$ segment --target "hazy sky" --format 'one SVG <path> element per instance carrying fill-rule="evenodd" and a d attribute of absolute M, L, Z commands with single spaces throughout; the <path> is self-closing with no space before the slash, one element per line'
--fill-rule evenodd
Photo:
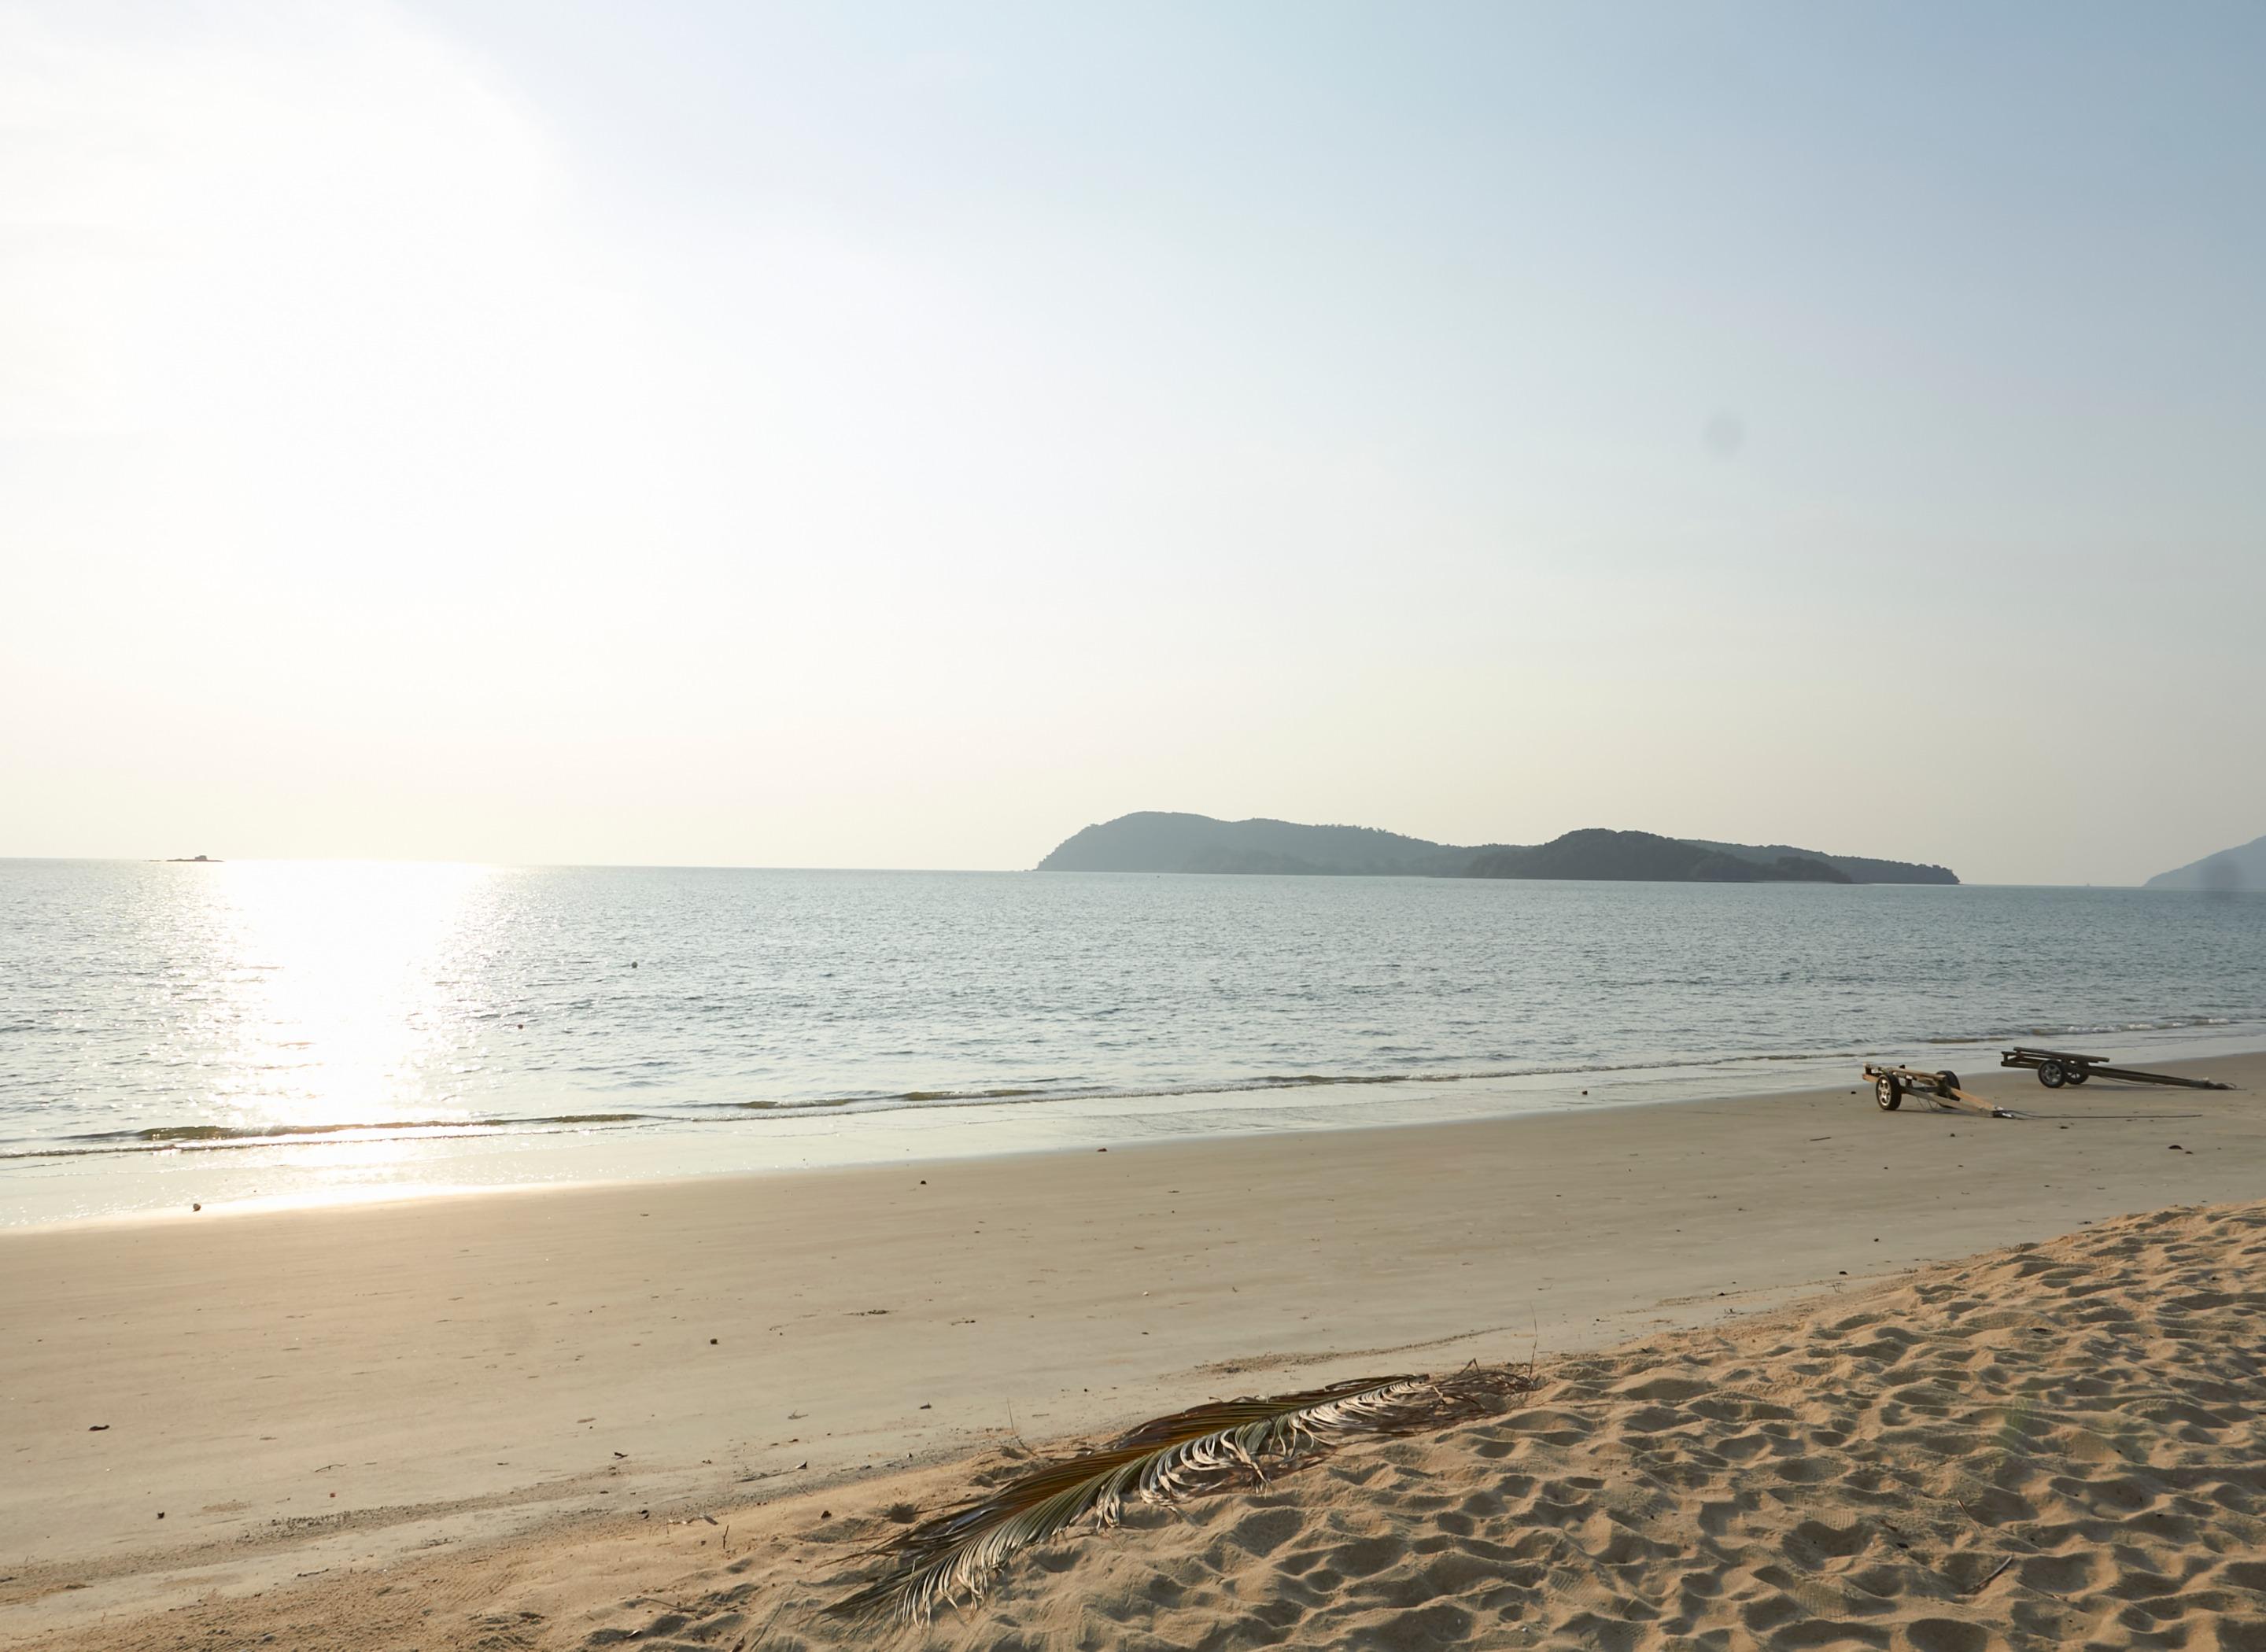
<path fill-rule="evenodd" d="M 1946 861 L 1974 881 L 2130 881 L 2266 830 L 2266 18 L 2262 6 L 1133 4 L 0 4 L 0 855 L 363 855 L 530 860 L 977 866 L 1026 866 L 1078 826 L 1140 807 L 1369 823 L 1452 841 L 1535 841 L 1592 823 Z"/>

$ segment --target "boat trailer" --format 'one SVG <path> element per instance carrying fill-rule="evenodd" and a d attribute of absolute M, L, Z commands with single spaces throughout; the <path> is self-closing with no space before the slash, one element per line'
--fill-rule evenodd
<path fill-rule="evenodd" d="M 2111 1065 L 2109 1057 L 2017 1046 L 2002 1053 L 2002 1067 L 2035 1069 L 2040 1083 L 2050 1089 L 2082 1085 L 2094 1077 L 2131 1082 L 2214 1090 L 2231 1090 L 2233 1085 L 2214 1080 L 2185 1078 Z"/>
<path fill-rule="evenodd" d="M 1996 1118 L 2019 1118 L 2022 1115 L 1963 1092 L 1958 1074 L 1948 1071 L 1930 1071 L 1869 1063 L 1864 1066 L 1865 1076 L 1874 1083 L 1877 1103 L 1883 1111 L 1897 1111 L 1905 1094 L 1918 1095 L 1932 1101 L 1941 1110 L 1956 1111 L 1971 1110 Z"/>

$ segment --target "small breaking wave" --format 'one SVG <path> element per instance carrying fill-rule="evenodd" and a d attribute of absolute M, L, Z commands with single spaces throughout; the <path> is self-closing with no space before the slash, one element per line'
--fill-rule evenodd
<path fill-rule="evenodd" d="M 2234 1017 L 2190 1014 L 2119 1020 L 2100 1020 L 2010 1026 L 1979 1034 L 1925 1036 L 1912 1042 L 1931 1046 L 1987 1045 L 2005 1043 L 2011 1041 L 2081 1037 L 2109 1037 L 2154 1033 L 2172 1033 L 2212 1027 L 2230 1027 L 2245 1024 Z"/>
<path fill-rule="evenodd" d="M 43 1144 L 0 1149 L 0 1163 L 119 1154 L 173 1153 L 421 1140 L 479 1139 L 641 1127 L 730 1126 L 817 1115 L 867 1115 L 897 1110 L 1177 1100 L 1334 1088 L 1431 1086 L 1490 1083 L 1656 1084 L 1685 1074 L 1752 1074 L 1886 1057 L 1921 1048 L 1972 1048 L 2252 1027 L 2248 1020 L 2218 1015 L 2181 1015 L 2130 1020 L 2011 1026 L 1976 1034 L 1918 1035 L 1880 1044 L 1561 1063 L 1452 1062 L 1364 1071 L 1289 1071 L 1113 1084 L 1067 1078 L 1013 1085 L 939 1086 L 787 1098 L 714 1100 L 663 1099 L 647 1110 L 329 1122 L 172 1123 L 69 1136 Z"/>
<path fill-rule="evenodd" d="M 1129 1085 L 1088 1084 L 862 1093 L 820 1098 L 749 1100 L 692 1104 L 717 1113 L 778 1117 L 808 1114 L 884 1111 L 916 1107 L 945 1107 L 1081 1100 L 1137 1100 L 1345 1086 L 1389 1086 L 1616 1076 L 1857 1059 L 1880 1054 L 1875 1050 L 1852 1049 L 1665 1058 L 1621 1063 L 1597 1062 L 1462 1067 L 1443 1071 L 1418 1068 L 1356 1073 L 1295 1072 Z"/>
<path fill-rule="evenodd" d="M 338 1142 L 442 1139 L 571 1129 L 605 1125 L 658 1121 L 654 1115 L 610 1112 L 515 1117 L 364 1122 L 312 1124 L 273 1123 L 241 1126 L 203 1124 L 161 1125 L 126 1130 L 86 1133 L 63 1138 L 63 1145 L 0 1151 L 0 1161 L 143 1152 L 174 1152 L 322 1144 Z"/>

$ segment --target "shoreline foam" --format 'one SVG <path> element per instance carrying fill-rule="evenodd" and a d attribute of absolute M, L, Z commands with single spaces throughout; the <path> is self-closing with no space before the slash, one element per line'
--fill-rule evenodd
<path fill-rule="evenodd" d="M 1406 1128 L 1642 1107 L 1692 1105 L 1833 1087 L 1875 1051 L 1844 1055 L 1744 1056 L 1690 1063 L 1553 1067 L 1503 1074 L 1301 1079 L 1188 1089 L 1134 1090 L 768 1110 L 718 1103 L 706 1115 L 596 1113 L 493 1121 L 427 1120 L 311 1128 L 198 1126 L 121 1131 L 65 1140 L 115 1142 L 113 1145 L 47 1146 L 0 1153 L 0 1231 L 164 1214 L 198 1202 L 208 1209 L 314 1207 L 528 1187 L 651 1186 L 694 1178 L 978 1160 L 1176 1141 Z M 2253 1028 L 2218 1041 L 2192 1040 L 2131 1056 L 2155 1067 L 2189 1069 L 2266 1053 Z M 1942 1040 L 1909 1049 L 1996 1049 L 1998 1041 Z"/>

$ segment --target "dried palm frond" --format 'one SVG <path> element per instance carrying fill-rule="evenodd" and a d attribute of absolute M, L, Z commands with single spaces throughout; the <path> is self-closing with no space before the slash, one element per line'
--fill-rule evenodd
<path fill-rule="evenodd" d="M 1216 1402 L 1146 1422 L 1099 1451 L 1042 1465 L 987 1495 L 915 1526 L 871 1552 L 890 1562 L 884 1575 L 829 1609 L 830 1615 L 911 1621 L 929 1619 L 940 1604 L 978 1602 L 993 1575 L 1017 1552 L 1085 1523 L 1097 1531 L 1116 1524 L 1127 1501 L 1163 1504 L 1267 1478 L 1267 1470 L 1293 1467 L 1356 1438 L 1406 1435 L 1488 1414 L 1503 1399 L 1531 1389 L 1534 1380 L 1525 1372 L 1474 1366 L 1442 1379 L 1412 1376 L 1353 1381 L 1288 1395 Z"/>

